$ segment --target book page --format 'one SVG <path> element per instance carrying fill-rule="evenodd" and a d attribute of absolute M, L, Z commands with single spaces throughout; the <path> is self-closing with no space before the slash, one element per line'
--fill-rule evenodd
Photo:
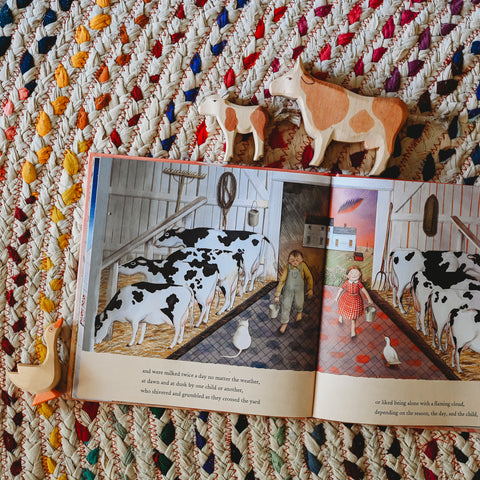
<path fill-rule="evenodd" d="M 76 311 L 77 334 L 70 386 L 73 398 L 183 407 L 279 416 L 311 416 L 318 354 L 321 303 L 323 298 L 322 280 L 330 193 L 330 177 L 280 170 L 214 166 L 197 163 L 94 155 L 91 162 L 90 183 L 91 199 L 85 224 L 84 249 Z"/>
<path fill-rule="evenodd" d="M 479 409 L 473 400 L 480 391 L 480 344 L 477 338 L 476 320 L 480 320 L 480 257 L 478 253 L 479 213 L 479 192 L 469 186 L 432 184 L 428 183 L 342 177 L 333 179 L 331 210 L 332 226 L 327 246 L 324 293 L 315 413 L 319 418 L 377 424 L 479 426 Z"/>

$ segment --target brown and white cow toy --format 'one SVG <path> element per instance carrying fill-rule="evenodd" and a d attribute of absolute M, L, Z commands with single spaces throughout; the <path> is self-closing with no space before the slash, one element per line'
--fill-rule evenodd
<path fill-rule="evenodd" d="M 219 95 L 212 95 L 205 98 L 200 104 L 198 108 L 199 113 L 203 115 L 210 115 L 215 116 L 219 125 L 225 136 L 226 142 L 226 150 L 224 160 L 226 163 L 233 157 L 233 151 L 234 141 L 236 133 L 244 134 L 253 133 L 255 148 L 253 161 L 257 161 L 263 156 L 265 136 L 265 129 L 268 119 L 268 115 L 265 108 L 258 106 L 240 106 L 231 103 Z"/>
<path fill-rule="evenodd" d="M 286 73 L 271 82 L 269 88 L 271 94 L 283 96 L 297 101 L 300 109 L 307 134 L 314 139 L 315 145 L 314 153 L 310 165 L 317 166 L 321 164 L 327 147 L 332 140 L 344 142 L 363 142 L 367 149 L 378 148 L 374 165 L 368 175 L 379 175 L 385 168 L 388 160 L 394 149 L 395 138 L 407 118 L 408 111 L 404 102 L 397 98 L 369 97 L 359 95 L 349 91 L 340 86 L 319 80 L 306 73 L 300 60 L 297 60 L 296 65 Z"/>

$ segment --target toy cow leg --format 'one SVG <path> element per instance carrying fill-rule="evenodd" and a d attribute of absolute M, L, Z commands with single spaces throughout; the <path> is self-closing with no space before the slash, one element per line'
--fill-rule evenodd
<path fill-rule="evenodd" d="M 331 130 L 326 130 L 328 131 L 318 132 L 313 136 L 314 140 L 314 151 L 312 159 L 310 163 L 311 166 L 319 166 L 323 162 L 326 150 L 331 139 Z"/>
<path fill-rule="evenodd" d="M 375 161 L 373 166 L 369 173 L 370 176 L 380 175 L 385 169 L 389 159 L 392 153 L 388 151 L 384 138 L 378 137 L 373 137 L 367 139 L 364 143 L 366 149 L 377 149 L 376 154 Z"/>
<path fill-rule="evenodd" d="M 224 161 L 226 163 L 228 163 L 231 159 L 233 157 L 234 143 L 235 138 L 236 134 L 236 130 L 229 130 L 225 127 L 226 128 L 222 128 L 222 130 L 225 136 L 225 141 L 226 141 Z"/>
<path fill-rule="evenodd" d="M 264 146 L 264 141 L 260 138 L 258 134 L 255 133 L 253 134 L 255 149 L 253 161 L 257 161 L 263 156 Z"/>

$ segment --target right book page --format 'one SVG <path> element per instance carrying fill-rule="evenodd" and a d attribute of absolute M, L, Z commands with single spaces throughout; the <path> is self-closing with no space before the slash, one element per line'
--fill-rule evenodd
<path fill-rule="evenodd" d="M 480 319 L 479 190 L 467 185 L 444 184 L 345 177 L 335 177 L 333 181 L 325 268 L 324 291 L 314 416 L 318 418 L 373 424 L 478 427 L 480 423 L 477 398 L 480 390 Z"/>

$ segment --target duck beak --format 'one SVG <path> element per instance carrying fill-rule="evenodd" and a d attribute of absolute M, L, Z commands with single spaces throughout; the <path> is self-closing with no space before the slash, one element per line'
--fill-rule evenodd
<path fill-rule="evenodd" d="M 59 327 L 60 329 L 63 323 L 63 318 L 59 318 L 54 324 L 55 328 L 59 329 Z"/>

